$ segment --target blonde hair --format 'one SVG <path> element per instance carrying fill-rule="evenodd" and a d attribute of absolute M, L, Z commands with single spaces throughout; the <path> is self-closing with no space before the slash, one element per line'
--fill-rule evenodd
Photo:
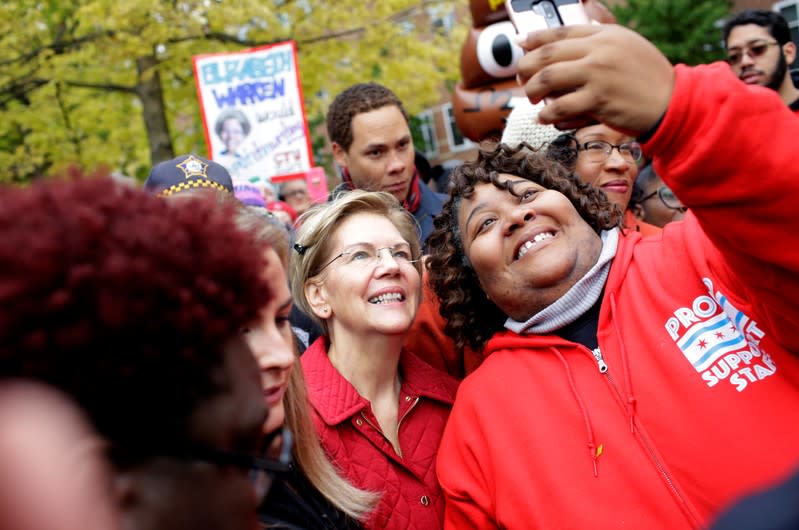
<path fill-rule="evenodd" d="M 319 274 L 320 269 L 331 259 L 333 235 L 343 221 L 357 214 L 366 213 L 384 216 L 395 226 L 404 240 L 410 245 L 413 258 L 418 259 L 421 253 L 416 220 L 397 200 L 393 195 L 385 192 L 373 192 L 361 190 L 354 190 L 339 196 L 334 202 L 315 205 L 299 218 L 298 222 L 301 226 L 296 236 L 295 250 L 290 261 L 290 284 L 295 304 L 305 313 L 323 328 L 325 334 L 329 334 L 327 323 L 315 315 L 304 294 L 304 288 L 308 280 Z M 422 270 L 422 261 L 415 261 L 414 266 L 421 276 Z"/>
<path fill-rule="evenodd" d="M 295 367 L 290 372 L 288 386 L 283 399 L 285 414 L 285 423 L 294 435 L 293 457 L 299 469 L 314 487 L 335 507 L 354 519 L 361 519 L 373 509 L 380 495 L 356 488 L 341 476 L 325 454 L 312 421 L 310 403 L 307 397 L 306 387 L 296 348 L 293 343 L 296 359 Z M 288 232 L 280 222 L 248 207 L 241 207 L 237 213 L 236 222 L 240 229 L 249 231 L 260 241 L 266 242 L 273 247 L 286 269 L 288 264 L 289 240 Z"/>
<path fill-rule="evenodd" d="M 299 468 L 317 490 L 338 509 L 355 519 L 360 520 L 373 509 L 380 496 L 378 493 L 370 492 L 357 488 L 340 475 L 323 450 L 310 414 L 310 406 L 307 396 L 305 381 L 301 367 L 297 366 L 291 372 L 287 389 L 284 398 L 284 407 L 286 418 L 286 426 L 294 433 L 295 443 L 293 450 L 293 456 Z M 296 362 L 299 364 L 299 355 Z"/>

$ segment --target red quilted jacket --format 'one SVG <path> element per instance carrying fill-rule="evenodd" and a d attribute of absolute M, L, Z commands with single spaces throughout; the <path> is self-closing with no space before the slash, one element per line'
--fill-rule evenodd
<path fill-rule="evenodd" d="M 334 464 L 351 483 L 361 488 L 382 493 L 380 501 L 365 524 L 368 529 L 408 529 L 431 530 L 443 527 L 444 500 L 435 473 L 435 460 L 441 438 L 454 398 L 458 383 L 454 378 L 428 365 L 409 352 L 403 351 L 400 357 L 401 384 L 399 410 L 399 440 L 403 457 L 398 456 L 389 442 L 381 433 L 369 402 L 333 367 L 327 356 L 325 338 L 321 337 L 310 346 L 301 358 L 310 400 L 314 411 L 313 419 L 323 447 Z"/>

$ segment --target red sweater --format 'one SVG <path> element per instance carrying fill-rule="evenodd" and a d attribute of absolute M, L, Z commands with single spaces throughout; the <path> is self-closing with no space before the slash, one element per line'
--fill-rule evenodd
<path fill-rule="evenodd" d="M 383 435 L 369 403 L 331 364 L 327 355 L 325 341 L 323 336 L 312 344 L 301 358 L 302 365 L 314 414 L 313 419 L 323 447 L 333 463 L 353 485 L 363 489 L 379 492 L 382 496 L 376 508 L 364 525 L 371 529 L 407 529 L 432 530 L 443 527 L 444 500 L 435 473 L 435 458 L 458 384 L 456 380 L 428 365 L 407 351 L 402 351 L 399 368 L 401 379 L 399 410 L 399 440 L 403 456 L 398 456 L 390 443 Z"/>
<path fill-rule="evenodd" d="M 774 481 L 799 465 L 799 332 L 799 217 L 799 171 L 792 159 L 799 122 L 774 92 L 754 93 L 732 75 L 725 63 L 695 68 L 677 67 L 674 93 L 663 123 L 644 149 L 655 158 L 656 171 L 690 209 L 684 221 L 665 226 L 662 236 L 644 239 L 637 233 L 622 237 L 606 285 L 599 318 L 598 341 L 608 372 L 601 374 L 593 353 L 584 347 L 553 336 L 522 336 L 506 331 L 490 340 L 483 364 L 462 383 L 439 452 L 438 473 L 447 501 L 446 528 L 579 529 L 697 528 L 704 525 L 727 504 L 745 492 Z"/>

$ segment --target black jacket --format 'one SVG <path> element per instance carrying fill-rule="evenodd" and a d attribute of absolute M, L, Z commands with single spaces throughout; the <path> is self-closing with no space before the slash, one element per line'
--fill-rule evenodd
<path fill-rule="evenodd" d="M 736 504 L 718 519 L 710 530 L 799 530 L 799 471 L 783 482 L 770 489 L 765 490 L 749 497 Z"/>
<path fill-rule="evenodd" d="M 291 471 L 283 475 L 276 476 L 267 496 L 258 509 L 258 518 L 262 528 L 270 528 L 285 530 L 359 530 L 363 527 L 357 522 L 336 508 L 318 491 L 297 468 L 293 465 Z"/>

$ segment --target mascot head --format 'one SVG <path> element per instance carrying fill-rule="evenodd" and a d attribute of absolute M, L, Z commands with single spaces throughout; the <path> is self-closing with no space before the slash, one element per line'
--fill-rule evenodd
<path fill-rule="evenodd" d="M 472 25 L 461 53 L 461 82 L 456 85 L 452 100 L 453 110 L 457 126 L 466 137 L 474 141 L 500 137 L 507 117 L 518 98 L 526 98 L 516 79 L 516 65 L 524 50 L 513 42 L 516 32 L 508 17 L 503 0 L 470 0 Z M 590 18 L 599 23 L 615 23 L 615 17 L 599 0 L 583 0 L 583 5 Z"/>

